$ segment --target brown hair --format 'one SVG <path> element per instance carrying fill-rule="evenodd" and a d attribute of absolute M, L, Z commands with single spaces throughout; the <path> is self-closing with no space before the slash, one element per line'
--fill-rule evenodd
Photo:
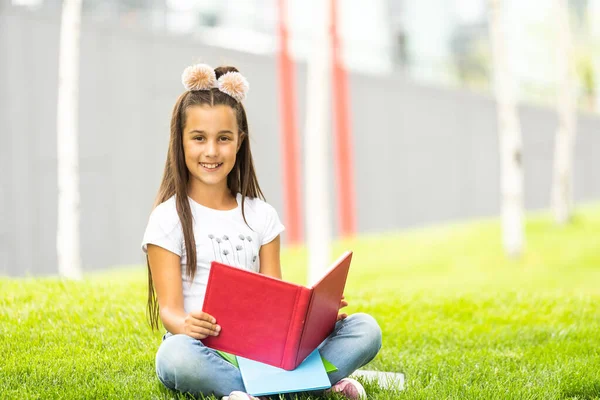
<path fill-rule="evenodd" d="M 172 114 L 170 128 L 170 138 L 166 162 L 161 183 L 154 205 L 155 207 L 175 195 L 176 208 L 182 227 L 187 258 L 186 273 L 192 280 L 195 274 L 197 262 L 191 210 L 187 194 L 189 174 L 185 161 L 182 136 L 186 118 L 186 109 L 192 106 L 205 105 L 213 106 L 218 105 L 226 105 L 232 108 L 236 116 L 241 144 L 237 153 L 235 165 L 227 178 L 227 185 L 233 196 L 240 192 L 242 196 L 242 214 L 245 222 L 244 203 L 246 197 L 265 199 L 257 180 L 250 147 L 248 124 L 245 110 L 242 104 L 218 89 L 214 88 L 209 90 L 187 91 L 180 95 L 175 104 Z M 148 272 L 148 290 L 147 315 L 152 329 L 159 329 L 159 308 L 154 288 L 148 257 L 146 257 Z M 217 67 L 215 71 L 217 79 L 222 75 L 228 72 L 239 72 L 235 67 Z"/>

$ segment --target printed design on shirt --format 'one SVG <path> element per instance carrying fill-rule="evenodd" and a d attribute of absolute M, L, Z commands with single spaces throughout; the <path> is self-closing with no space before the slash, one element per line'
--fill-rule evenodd
<path fill-rule="evenodd" d="M 232 239 L 225 235 L 218 237 L 213 234 L 209 234 L 208 237 L 211 241 L 214 257 L 215 260 L 225 264 L 232 265 L 241 268 L 251 268 L 255 264 L 257 257 L 251 243 L 253 239 L 249 236 L 245 236 L 241 233 L 236 238 L 240 240 L 238 244 L 234 244 Z"/>

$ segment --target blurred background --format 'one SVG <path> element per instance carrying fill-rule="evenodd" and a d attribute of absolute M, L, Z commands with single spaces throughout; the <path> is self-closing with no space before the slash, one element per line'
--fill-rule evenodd
<path fill-rule="evenodd" d="M 83 0 L 81 16 L 78 129 L 81 262 L 84 271 L 143 262 L 140 244 L 160 181 L 167 150 L 171 109 L 182 90 L 180 74 L 190 64 L 234 65 L 248 78 L 251 88 L 246 103 L 255 163 L 264 193 L 285 223 L 291 219 L 284 188 L 286 155 L 282 150 L 282 84 L 279 62 L 281 24 L 277 0 Z M 373 0 L 368 2 L 345 0 L 338 2 L 337 33 L 341 44 L 339 52 L 347 79 L 348 122 L 350 126 L 356 225 L 353 234 L 384 233 L 444 222 L 498 216 L 501 212 L 501 173 L 490 26 L 490 4 L 484 0 Z M 55 275 L 57 271 L 57 109 L 61 0 L 0 0 L 0 253 L 0 275 Z M 514 81 L 514 93 L 522 135 L 523 203 L 526 210 L 550 208 L 556 131 L 559 122 L 555 103 L 560 96 L 556 62 L 557 27 L 548 1 L 503 1 L 507 67 Z M 567 2 L 571 29 L 577 133 L 572 161 L 573 202 L 600 201 L 600 0 L 576 0 Z M 312 147 L 305 140 L 307 106 L 317 94 L 308 91 L 308 66 L 314 41 L 316 0 L 287 0 L 286 29 L 290 56 L 295 71 L 291 82 L 299 141 L 300 165 Z M 329 157 L 325 176 L 331 190 L 331 209 L 335 209 L 335 157 Z M 305 238 L 289 241 L 289 223 L 283 245 L 301 243 Z M 331 212 L 330 226 L 339 226 L 338 214 Z M 334 150 L 329 140 L 328 155 Z M 333 227 L 333 237 L 341 236 Z M 300 189 L 307 183 L 304 175 Z"/>

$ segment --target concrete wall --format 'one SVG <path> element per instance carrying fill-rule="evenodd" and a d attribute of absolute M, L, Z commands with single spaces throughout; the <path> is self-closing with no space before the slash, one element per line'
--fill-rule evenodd
<path fill-rule="evenodd" d="M 253 151 L 261 185 L 270 203 L 283 215 L 276 65 L 274 57 L 252 55 L 204 46 L 190 38 L 166 36 L 84 21 L 81 46 L 80 131 L 81 225 L 83 263 L 86 270 L 120 264 L 139 263 L 143 260 L 139 245 L 160 180 L 167 149 L 171 109 L 182 88 L 180 81 L 181 70 L 193 62 L 237 65 L 252 84 L 246 105 L 250 122 Z M 398 77 L 375 77 L 351 74 L 350 82 L 359 232 L 381 232 L 430 223 L 492 215 L 499 213 L 499 173 L 495 105 L 489 97 L 461 91 L 421 86 Z M 59 22 L 55 13 L 32 13 L 0 5 L 0 275 L 43 275 L 56 273 L 57 176 L 56 171 L 56 108 Z M 520 107 L 526 176 L 526 205 L 529 210 L 549 206 L 553 144 L 556 119 L 554 110 L 531 107 Z M 575 162 L 575 201 L 600 199 L 600 119 L 596 116 L 580 116 Z M 304 122 L 306 67 L 300 63 L 297 70 L 299 118 L 302 133 Z"/>

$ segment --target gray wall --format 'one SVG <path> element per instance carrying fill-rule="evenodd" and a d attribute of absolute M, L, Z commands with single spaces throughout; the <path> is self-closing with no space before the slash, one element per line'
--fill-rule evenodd
<path fill-rule="evenodd" d="M 356 183 L 358 188 L 359 226 L 361 231 L 381 231 L 448 220 L 454 220 L 499 214 L 499 164 L 497 124 L 495 103 L 490 97 L 463 91 L 422 86 L 396 78 L 376 78 L 353 75 L 352 79 L 353 123 L 355 139 Z M 521 106 L 519 112 L 523 136 L 525 179 L 525 207 L 530 210 L 549 207 L 555 134 L 557 120 L 554 110 L 530 106 Z M 577 202 L 600 199 L 600 119 L 593 115 L 580 115 L 574 159 L 574 197 Z"/>
<path fill-rule="evenodd" d="M 195 62 L 237 65 L 248 78 L 252 87 L 246 104 L 250 121 L 253 151 L 261 184 L 269 202 L 283 215 L 276 65 L 274 57 L 252 55 L 208 47 L 188 38 L 133 31 L 117 26 L 101 25 L 84 19 L 81 45 L 80 140 L 81 221 L 83 266 L 87 269 L 143 262 L 139 245 L 159 183 L 167 149 L 171 108 L 182 89 L 179 77 L 184 67 Z M 499 212 L 498 144 L 494 103 L 489 97 L 455 90 L 426 87 L 395 77 L 375 77 L 351 74 L 350 82 L 359 232 L 378 232 L 437 222 L 495 215 Z M 56 155 L 56 99 L 59 25 L 56 15 L 26 12 L 0 4 L 0 275 L 54 274 L 57 268 L 55 243 L 57 198 Z M 549 200 L 555 117 L 554 110 L 521 106 L 526 182 L 526 205 L 529 210 L 548 206 Z M 600 163 L 597 158 L 600 147 L 600 119 L 596 116 L 580 116 L 575 161 L 575 201 L 600 199 Z M 300 133 L 304 124 L 306 66 L 298 64 L 297 77 Z"/>

